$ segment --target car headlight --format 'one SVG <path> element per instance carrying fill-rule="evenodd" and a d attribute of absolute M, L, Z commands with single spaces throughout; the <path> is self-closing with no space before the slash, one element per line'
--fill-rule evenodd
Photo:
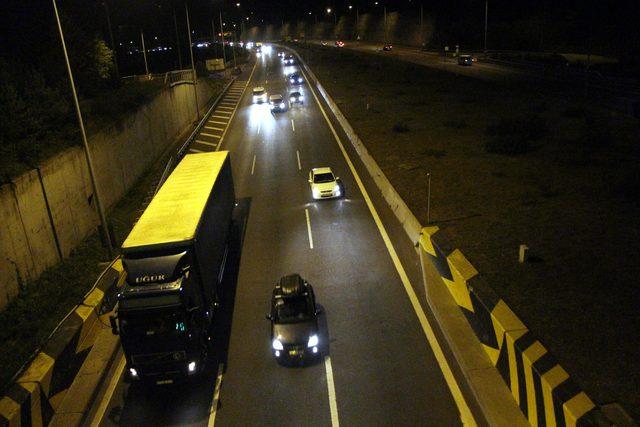
<path fill-rule="evenodd" d="M 308 341 L 307 346 L 308 348 L 317 346 L 319 341 L 318 336 L 314 334 L 310 336 Z"/>
<path fill-rule="evenodd" d="M 320 193 L 319 189 L 315 188 L 314 189 L 313 187 L 312 192 L 314 198 L 318 198 L 320 197 Z"/>
<path fill-rule="evenodd" d="M 301 83 L 302 82 L 302 78 L 298 78 L 298 82 Z"/>
<path fill-rule="evenodd" d="M 334 184 L 333 192 L 340 193 L 340 187 L 337 183 L 335 186 Z"/>
<path fill-rule="evenodd" d="M 272 343 L 272 346 L 274 350 L 282 350 L 284 349 L 283 345 L 280 340 L 276 339 L 274 339 Z"/>
<path fill-rule="evenodd" d="M 253 100 L 254 102 L 258 100 L 258 96 L 254 95 L 253 98 Z"/>
<path fill-rule="evenodd" d="M 271 109 L 274 109 L 275 107 L 274 103 L 273 105 L 272 103 L 270 106 Z"/>
<path fill-rule="evenodd" d="M 196 363 L 197 362 L 193 361 L 188 364 L 188 372 L 191 373 L 195 372 L 196 368 Z"/>
<path fill-rule="evenodd" d="M 131 368 L 130 367 L 129 372 L 132 378 L 138 378 L 138 374 L 136 369 L 135 368 Z"/>
<path fill-rule="evenodd" d="M 285 107 L 285 103 L 283 102 L 281 103 L 280 104 L 280 108 L 284 108 Z"/>

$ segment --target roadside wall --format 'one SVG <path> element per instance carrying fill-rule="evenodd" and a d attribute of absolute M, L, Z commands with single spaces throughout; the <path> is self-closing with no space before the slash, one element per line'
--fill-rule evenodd
<path fill-rule="evenodd" d="M 45 161 L 39 168 L 25 173 L 0 188 L 0 218 L 4 219 L 0 232 L 0 311 L 4 308 L 16 295 L 47 268 L 55 264 L 65 257 L 86 237 L 94 231 L 99 223 L 83 150 L 79 147 L 72 147 Z M 133 185 L 136 181 L 179 135 L 189 127 L 195 119 L 194 93 L 193 86 L 185 84 L 163 90 L 156 98 L 133 114 L 121 125 L 89 136 L 99 188 L 106 209 L 110 209 Z M 206 84 L 200 84 L 197 89 L 200 102 L 211 99 L 214 91 Z"/>

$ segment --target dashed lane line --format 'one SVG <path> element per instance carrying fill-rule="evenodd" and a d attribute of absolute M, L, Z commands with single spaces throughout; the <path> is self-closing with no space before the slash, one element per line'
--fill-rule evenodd
<path fill-rule="evenodd" d="M 310 249 L 313 249 L 313 240 L 311 228 L 310 218 L 308 208 L 305 208 L 306 223 L 307 223 L 308 234 Z"/>
<path fill-rule="evenodd" d="M 298 169 L 301 170 L 301 164 L 300 155 L 298 150 L 296 150 L 297 161 Z"/>
<path fill-rule="evenodd" d="M 253 159 L 251 170 L 251 175 L 255 174 L 254 173 L 256 161 L 256 154 L 255 156 L 254 154 Z"/>
<path fill-rule="evenodd" d="M 316 94 L 316 89 L 309 85 L 311 91 L 317 104 L 337 143 L 353 176 L 377 227 L 398 274 L 428 342 L 433 352 L 461 416 L 462 421 L 465 426 L 477 426 L 476 421 L 465 399 L 448 362 L 422 307 L 391 241 L 372 201 L 356 169 L 335 129 Z M 307 81 L 310 81 L 305 70 L 300 67 Z"/>
<path fill-rule="evenodd" d="M 208 427 L 214 427 L 220 393 L 223 375 L 224 365 L 223 363 L 219 363 L 218 370 L 212 400 L 209 413 Z"/>
<path fill-rule="evenodd" d="M 333 377 L 333 373 L 330 356 L 325 356 L 324 360 L 325 364 L 325 368 L 327 380 L 327 385 L 329 400 L 331 417 L 331 421 L 332 427 L 339 427 L 339 420 L 337 404 L 334 381 Z"/>

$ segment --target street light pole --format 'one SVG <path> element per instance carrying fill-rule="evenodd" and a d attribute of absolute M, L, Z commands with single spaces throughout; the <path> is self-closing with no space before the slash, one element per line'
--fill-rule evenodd
<path fill-rule="evenodd" d="M 142 49 L 145 67 L 146 75 L 148 79 L 149 77 L 149 71 L 147 59 L 146 55 L 146 51 L 144 37 L 143 32 L 141 29 L 141 33 Z"/>
<path fill-rule="evenodd" d="M 106 243 L 109 259 L 113 258 L 114 254 L 106 218 L 102 205 L 98 185 L 94 171 L 92 158 L 87 138 L 82 115 L 76 90 L 65 41 L 60 19 L 56 3 L 56 0 L 52 0 L 53 6 L 58 28 L 64 55 L 70 84 L 77 116 L 79 124 L 84 147 L 85 156 L 96 202 L 96 207 L 99 217 L 102 229 L 102 234 Z"/>
<path fill-rule="evenodd" d="M 116 76 L 119 80 L 119 73 L 117 53 L 117 49 L 112 29 L 108 4 L 107 0 L 104 0 L 103 3 L 107 19 L 108 29 L 110 37 L 111 46 L 113 50 L 114 54 L 114 65 Z"/>
<path fill-rule="evenodd" d="M 177 49 L 179 64 L 179 68 L 181 71 L 183 67 L 182 60 L 181 49 L 179 35 L 177 22 L 177 18 L 175 10 L 175 7 L 172 3 L 173 12 L 174 24 L 176 36 L 176 41 Z"/>
<path fill-rule="evenodd" d="M 193 81 L 194 93 L 195 104 L 197 117 L 197 121 L 201 120 L 200 119 L 200 115 L 198 99 L 197 90 L 197 76 L 194 62 L 192 40 L 191 35 L 189 15 L 188 5 L 186 1 L 185 3 L 186 17 L 188 33 L 188 38 L 190 51 L 190 55 L 192 68 Z"/>
<path fill-rule="evenodd" d="M 387 20 L 386 5 L 383 6 L 384 18 L 384 45 L 388 44 L 387 43 Z"/>
<path fill-rule="evenodd" d="M 221 32 L 222 44 L 223 60 L 225 64 L 225 71 L 226 69 L 226 55 L 225 48 L 224 31 L 224 27 L 222 18 L 222 14 L 221 9 L 219 13 L 220 25 Z"/>
<path fill-rule="evenodd" d="M 488 17 L 488 0 L 486 0 L 485 3 L 485 20 L 484 39 L 484 51 L 487 52 L 487 37 Z"/>

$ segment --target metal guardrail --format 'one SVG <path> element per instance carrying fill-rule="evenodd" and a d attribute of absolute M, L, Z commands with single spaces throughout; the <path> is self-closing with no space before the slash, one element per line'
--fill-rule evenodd
<path fill-rule="evenodd" d="M 193 69 L 184 69 L 182 70 L 176 70 L 165 73 L 164 84 L 172 87 L 176 85 L 188 83 L 189 85 L 194 83 L 193 73 Z"/>
<path fill-rule="evenodd" d="M 169 159 L 161 177 L 155 189 L 154 194 L 156 194 L 173 169 L 182 159 L 186 153 L 189 147 L 216 107 L 228 90 L 230 86 L 234 83 L 237 77 L 233 77 L 227 84 L 213 102 L 211 106 L 204 115 L 203 117 L 189 136 L 174 155 Z"/>

